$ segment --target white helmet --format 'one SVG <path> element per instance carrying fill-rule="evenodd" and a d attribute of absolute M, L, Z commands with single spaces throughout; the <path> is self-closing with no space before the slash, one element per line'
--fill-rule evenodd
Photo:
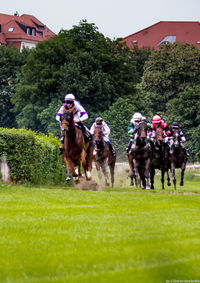
<path fill-rule="evenodd" d="M 136 121 L 141 121 L 142 120 L 142 116 L 141 113 L 137 112 L 133 115 L 133 120 Z"/>
<path fill-rule="evenodd" d="M 65 101 L 68 101 L 66 100 L 70 101 L 74 101 L 75 100 L 75 96 L 74 95 L 70 93 L 70 94 L 65 95 Z"/>

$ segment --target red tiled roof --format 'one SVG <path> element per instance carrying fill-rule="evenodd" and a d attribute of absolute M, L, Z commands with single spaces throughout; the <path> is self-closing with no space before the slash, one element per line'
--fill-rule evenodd
<path fill-rule="evenodd" d="M 173 21 L 161 21 L 153 25 L 135 33 L 123 38 L 123 41 L 126 41 L 128 46 L 131 47 L 133 43 L 137 43 L 139 48 L 146 46 L 152 47 L 156 49 L 159 49 L 159 43 L 167 36 L 176 36 L 176 42 L 182 43 L 186 43 L 195 45 L 199 50 L 200 48 L 200 22 L 189 22 L 179 21 L 181 22 Z"/>
<path fill-rule="evenodd" d="M 0 20 L 1 28 L 0 39 L 0 43 L 4 44 L 8 44 L 11 42 L 22 41 L 26 41 L 35 43 L 43 41 L 48 39 L 55 35 L 54 33 L 41 22 L 38 19 L 31 15 L 24 14 L 20 16 L 18 15 L 13 15 L 1 14 L 0 12 Z M 36 33 L 35 35 L 28 35 L 27 32 L 27 27 L 34 29 L 35 29 Z M 14 28 L 12 32 L 8 32 L 9 28 Z"/>

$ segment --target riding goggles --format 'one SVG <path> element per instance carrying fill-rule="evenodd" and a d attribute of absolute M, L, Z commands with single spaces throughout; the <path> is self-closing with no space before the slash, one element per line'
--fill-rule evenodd
<path fill-rule="evenodd" d="M 66 104 L 74 104 L 74 101 L 68 100 L 67 99 Z"/>
<path fill-rule="evenodd" d="M 102 121 L 98 121 L 100 122 L 96 122 L 97 125 L 102 125 Z"/>

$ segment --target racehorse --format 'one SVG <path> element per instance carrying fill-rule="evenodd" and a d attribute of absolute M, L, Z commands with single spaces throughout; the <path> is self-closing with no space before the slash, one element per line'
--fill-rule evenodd
<path fill-rule="evenodd" d="M 128 158 L 130 170 L 130 177 L 134 176 L 135 173 L 136 183 L 136 188 L 139 183 L 138 176 L 138 172 L 142 183 L 142 188 L 144 189 L 148 189 L 150 188 L 149 183 L 149 179 L 150 165 L 152 157 L 152 149 L 147 137 L 147 125 L 146 121 L 141 121 L 138 126 L 137 131 L 136 138 L 134 143 L 131 149 L 131 154 L 128 155 Z"/>
<path fill-rule="evenodd" d="M 180 186 L 183 186 L 184 184 L 184 174 L 186 167 L 187 160 L 187 156 L 185 148 L 182 147 L 181 143 L 181 139 L 180 134 L 178 129 L 175 129 L 173 135 L 173 143 L 171 157 L 171 177 L 173 181 L 174 187 L 175 190 L 176 188 L 176 181 L 175 172 L 175 168 L 181 168 L 181 175 Z"/>
<path fill-rule="evenodd" d="M 94 156 L 95 165 L 98 173 L 98 177 L 100 182 L 100 186 L 102 186 L 102 178 L 101 169 L 103 173 L 105 178 L 105 185 L 109 187 L 109 181 L 108 183 L 109 177 L 108 168 L 109 166 L 111 179 L 112 189 L 114 185 L 114 174 L 116 159 L 116 155 L 112 155 L 107 144 L 106 143 L 103 138 L 103 135 L 102 126 L 98 125 L 100 126 L 95 126 L 94 133 L 94 137 L 96 153 Z"/>
<path fill-rule="evenodd" d="M 66 170 L 70 166 L 75 183 L 78 182 L 80 177 L 82 176 L 81 171 L 81 165 L 83 166 L 84 172 L 87 180 L 91 179 L 92 162 L 93 152 L 93 146 L 92 141 L 85 143 L 84 135 L 81 130 L 77 128 L 75 124 L 73 119 L 74 115 L 74 108 L 70 108 L 72 109 L 66 111 L 61 117 L 61 130 L 64 131 L 64 142 L 63 151 L 64 159 L 66 166 Z"/>
<path fill-rule="evenodd" d="M 159 126 L 156 130 L 155 140 L 153 148 L 153 159 L 151 163 L 151 185 L 151 189 L 154 189 L 154 183 L 155 169 L 157 169 L 161 170 L 161 177 L 162 189 L 164 189 L 164 179 L 165 171 L 167 174 L 168 186 L 172 185 L 171 184 L 170 182 L 169 171 L 171 166 L 170 163 L 169 150 L 164 142 L 164 132 L 162 128 L 160 127 Z"/>

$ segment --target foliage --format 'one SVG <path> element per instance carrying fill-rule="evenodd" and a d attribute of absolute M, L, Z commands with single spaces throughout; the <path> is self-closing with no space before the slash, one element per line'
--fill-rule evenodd
<path fill-rule="evenodd" d="M 136 112 L 141 112 L 143 116 L 144 115 L 148 114 L 145 112 L 145 106 L 139 92 L 138 92 L 134 95 L 136 96 L 129 95 L 125 98 L 120 98 L 102 114 L 102 118 L 107 122 L 111 130 L 110 138 L 117 151 L 118 160 L 127 160 L 126 153 L 126 147 L 128 144 L 130 138 L 128 134 L 128 126 L 132 117 L 135 111 Z"/>
<path fill-rule="evenodd" d="M 47 136 L 43 134 L 38 135 L 30 130 L 22 129 L 18 130 L 14 129 L 10 129 L 0 128 L 0 156 L 6 156 L 7 158 L 8 165 L 10 169 L 10 177 L 12 181 L 17 182 L 29 182 L 37 184 L 42 184 L 47 183 L 52 184 L 61 182 L 64 180 L 65 168 L 62 161 L 59 156 L 59 143 L 53 135 Z"/>
<path fill-rule="evenodd" d="M 10 100 L 12 95 L 15 91 L 16 85 L 18 81 L 19 83 L 20 77 L 21 67 L 25 62 L 28 52 L 28 50 L 24 50 L 21 52 L 16 48 L 12 47 L 8 48 L 8 47 L 2 45 L 0 48 L 0 113 L 1 111 L 0 120 L 0 127 L 4 126 L 5 127 L 13 127 L 17 125 L 14 114 L 11 111 L 13 106 Z"/>
<path fill-rule="evenodd" d="M 150 47 L 143 47 L 139 48 L 137 44 L 133 44 L 131 51 L 131 59 L 136 62 L 136 69 L 140 76 L 141 79 L 143 75 L 145 62 L 148 60 L 152 50 Z"/>
<path fill-rule="evenodd" d="M 146 94 L 147 99 L 151 101 L 151 105 L 154 113 L 161 112 L 166 112 L 166 106 L 167 102 L 176 97 L 178 93 L 193 87 L 200 85 L 200 51 L 195 46 L 187 44 L 173 43 L 175 44 L 168 44 L 162 45 L 158 51 L 153 50 L 149 58 L 146 62 L 145 66 L 141 85 L 143 90 Z"/>
<path fill-rule="evenodd" d="M 131 55 L 130 50 L 122 43 L 118 40 L 111 41 L 109 38 L 105 38 L 102 34 L 97 31 L 97 27 L 93 24 L 89 24 L 83 20 L 79 25 L 68 31 L 62 30 L 59 35 L 39 44 L 28 57 L 26 63 L 23 68 L 23 76 L 21 81 L 12 97 L 12 101 L 15 106 L 14 110 L 17 116 L 18 127 L 24 126 L 31 129 L 48 133 L 55 130 L 56 125 L 55 116 L 58 109 L 54 109 L 50 118 L 46 120 L 47 109 L 52 110 L 52 105 L 56 105 L 55 101 L 63 101 L 64 95 L 68 92 L 74 93 L 86 109 L 89 114 L 93 117 L 97 110 L 96 105 L 102 111 L 106 110 L 110 106 L 120 97 L 126 97 L 127 94 L 134 95 L 136 82 L 140 80 L 136 71 L 135 62 Z"/>
<path fill-rule="evenodd" d="M 176 98 L 172 99 L 167 105 L 167 112 L 168 118 L 170 122 L 177 121 L 179 124 L 185 135 L 187 140 L 186 145 L 187 145 L 192 159 L 195 160 L 199 160 L 200 158 L 200 101 L 200 87 L 196 87 L 196 88 L 179 93 Z"/>

